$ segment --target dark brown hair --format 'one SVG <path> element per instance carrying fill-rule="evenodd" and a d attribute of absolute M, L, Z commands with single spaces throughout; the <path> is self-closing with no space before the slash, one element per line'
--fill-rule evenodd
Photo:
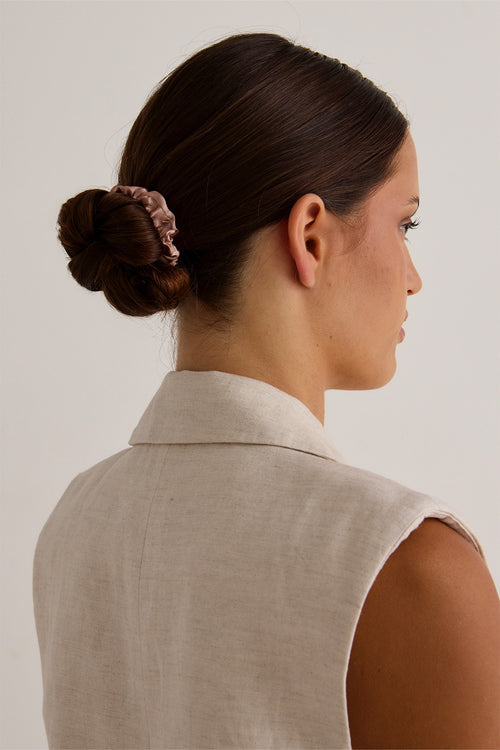
<path fill-rule="evenodd" d="M 310 191 L 322 197 L 326 208 L 341 218 L 353 215 L 378 186 L 393 174 L 395 158 L 410 125 L 388 94 L 347 64 L 313 51 L 273 33 L 252 33 L 230 36 L 196 53 L 175 69 L 155 89 L 132 126 L 122 154 L 117 183 L 161 192 L 174 215 L 179 232 L 173 240 L 180 253 L 177 266 L 170 265 L 151 219 L 141 204 L 122 194 L 100 189 L 86 190 L 67 201 L 59 211 L 59 238 L 71 258 L 67 266 L 77 281 L 91 291 L 102 290 L 111 305 L 127 315 L 144 316 L 176 308 L 190 291 L 224 322 L 230 323 L 237 306 L 245 269 L 251 252 L 251 237 L 257 230 L 286 218 L 296 200 Z"/>

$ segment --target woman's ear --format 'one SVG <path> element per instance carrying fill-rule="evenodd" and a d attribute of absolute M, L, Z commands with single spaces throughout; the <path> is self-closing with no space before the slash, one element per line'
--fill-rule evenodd
<path fill-rule="evenodd" d="M 324 235 L 326 211 L 323 201 L 318 195 L 311 193 L 302 196 L 296 201 L 291 210 L 288 219 L 288 241 L 290 254 L 295 264 L 300 282 L 307 288 L 311 288 L 316 284 L 320 255 L 320 250 L 325 239 Z"/>

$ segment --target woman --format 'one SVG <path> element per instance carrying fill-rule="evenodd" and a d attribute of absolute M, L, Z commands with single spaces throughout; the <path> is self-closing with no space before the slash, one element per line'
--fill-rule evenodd
<path fill-rule="evenodd" d="M 346 464 L 324 431 L 324 392 L 328 389 L 378 389 L 393 378 L 408 300 L 423 285 L 405 244 L 419 200 L 416 150 L 407 122 L 387 94 L 350 67 L 271 33 L 232 36 L 193 55 L 165 79 L 145 104 L 127 138 L 115 187 L 84 191 L 61 206 L 59 238 L 70 256 L 69 269 L 80 285 L 103 294 L 121 312 L 138 317 L 175 309 L 177 367 L 167 374 L 123 450 L 75 476 L 39 535 L 34 561 L 34 603 L 44 682 L 44 716 L 50 747 L 163 748 L 490 748 L 499 746 L 499 600 L 479 542 L 449 506 L 390 480 Z"/>

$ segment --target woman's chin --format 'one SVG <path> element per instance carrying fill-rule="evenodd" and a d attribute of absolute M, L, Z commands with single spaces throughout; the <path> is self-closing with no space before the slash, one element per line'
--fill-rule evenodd
<path fill-rule="evenodd" d="M 393 378 L 397 369 L 396 350 L 393 345 L 389 351 L 374 353 L 373 356 L 366 356 L 361 359 L 352 358 L 341 363 L 332 363 L 331 377 L 329 378 L 328 389 L 349 390 L 372 390 L 380 388 L 388 384 Z"/>
<path fill-rule="evenodd" d="M 359 384 L 354 389 L 361 390 L 370 390 L 382 388 L 392 380 L 397 370 L 397 362 L 394 353 L 388 360 L 383 367 L 378 366 L 378 368 L 376 363 L 364 373 L 364 377 L 360 377 Z"/>

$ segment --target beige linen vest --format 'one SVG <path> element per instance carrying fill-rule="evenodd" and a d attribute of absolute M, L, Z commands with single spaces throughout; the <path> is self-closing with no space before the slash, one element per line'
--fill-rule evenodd
<path fill-rule="evenodd" d="M 133 433 L 128 447 L 74 477 L 40 532 L 33 560 L 33 598 L 43 677 L 43 714 L 50 748 L 233 748 L 328 749 L 351 747 L 345 687 L 350 650 L 360 612 L 371 585 L 390 554 L 427 517 L 438 517 L 470 541 L 484 558 L 479 542 L 448 505 L 379 475 L 345 464 L 319 421 L 300 400 L 262 381 L 218 371 L 169 371 Z"/>

